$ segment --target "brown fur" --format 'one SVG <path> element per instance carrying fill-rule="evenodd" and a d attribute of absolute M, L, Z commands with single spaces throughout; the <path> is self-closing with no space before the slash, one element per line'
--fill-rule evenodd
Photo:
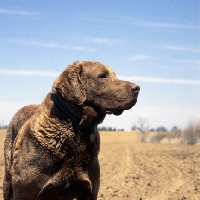
<path fill-rule="evenodd" d="M 61 199 L 96 200 L 98 194 L 100 178 L 100 171 L 98 159 L 98 154 L 100 146 L 100 138 L 97 129 L 97 125 L 102 122 L 106 114 L 120 115 L 123 111 L 131 108 L 136 103 L 139 90 L 139 86 L 129 82 L 117 79 L 112 69 L 97 62 L 90 62 L 84 61 L 74 63 L 64 70 L 54 83 L 52 88 L 52 92 L 47 95 L 41 105 L 31 105 L 24 107 L 17 112 L 10 123 L 7 132 L 5 142 L 5 174 L 3 190 L 5 200 L 13 199 L 18 200 L 34 200 L 38 199 L 42 200 Z"/>

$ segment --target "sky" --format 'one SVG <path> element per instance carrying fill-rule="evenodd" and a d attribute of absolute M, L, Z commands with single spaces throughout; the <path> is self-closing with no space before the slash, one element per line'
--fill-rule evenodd
<path fill-rule="evenodd" d="M 130 130 L 133 125 L 137 125 L 139 120 L 146 119 L 146 125 L 152 128 L 163 126 L 170 130 L 173 126 L 183 129 L 190 123 L 200 119 L 200 0 L 194 0 L 187 1 L 175 0 L 87 0 L 83 1 L 79 0 L 58 1 L 48 0 L 38 1 L 24 0 L 12 1 L 0 0 L 0 93 L 0 125 L 7 125 L 18 109 L 29 104 L 40 104 L 51 89 L 53 83 L 57 76 L 69 65 L 75 61 L 87 60 L 100 62 L 113 68 L 119 78 L 138 84 L 141 88 L 137 104 L 131 109 L 118 116 L 109 115 L 100 126 L 107 126 L 119 129 Z"/>

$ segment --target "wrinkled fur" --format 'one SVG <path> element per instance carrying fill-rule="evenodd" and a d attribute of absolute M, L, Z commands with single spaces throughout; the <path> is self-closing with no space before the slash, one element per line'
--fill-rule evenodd
<path fill-rule="evenodd" d="M 96 200 L 98 194 L 100 179 L 100 169 L 98 159 L 98 155 L 100 147 L 100 138 L 97 129 L 97 125 L 102 122 L 106 114 L 111 114 L 120 115 L 123 111 L 131 108 L 136 104 L 139 87 L 135 84 L 117 79 L 112 69 L 99 63 L 83 61 L 74 63 L 64 70 L 64 71 L 55 81 L 52 88 L 52 92 L 48 93 L 41 105 L 31 105 L 24 107 L 17 112 L 14 116 L 8 127 L 5 141 L 5 174 L 3 188 L 4 199 L 8 200 L 12 199 L 17 200 L 47 200 L 62 199 L 71 200 L 75 198 L 79 200 Z"/>

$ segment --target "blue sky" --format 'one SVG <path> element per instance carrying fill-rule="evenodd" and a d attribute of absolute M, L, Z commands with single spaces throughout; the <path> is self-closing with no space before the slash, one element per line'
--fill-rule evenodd
<path fill-rule="evenodd" d="M 146 118 L 150 127 L 164 126 L 169 129 L 175 126 L 183 128 L 190 122 L 200 118 L 200 0 L 185 1 L 177 0 L 173 1 L 161 0 L 114 0 L 88 0 L 82 1 L 78 0 L 58 1 L 47 0 L 39 1 L 21 0 L 9 2 L 0 0 L 0 87 L 1 92 L 0 99 L 0 124 L 8 124 L 15 112 L 24 105 L 41 103 L 46 94 L 50 91 L 54 80 L 68 65 L 77 60 L 85 60 L 98 61 L 109 66 L 114 69 L 118 77 L 139 84 L 141 89 L 137 105 L 129 111 L 125 111 L 120 117 L 108 116 L 101 126 L 111 126 L 128 130 L 141 118 Z"/>

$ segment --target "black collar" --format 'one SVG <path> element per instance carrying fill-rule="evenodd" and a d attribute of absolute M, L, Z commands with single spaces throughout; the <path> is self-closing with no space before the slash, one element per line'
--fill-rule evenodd
<path fill-rule="evenodd" d="M 68 106 L 63 105 L 63 103 L 58 99 L 57 95 L 53 92 L 51 93 L 51 97 L 56 106 L 69 118 L 72 122 L 79 126 L 82 126 L 86 128 L 94 129 L 94 128 L 96 125 L 96 123 L 92 123 L 92 124 L 88 122 L 87 121 L 87 116 L 85 115 L 84 114 L 82 118 L 80 118 L 69 110 L 67 107 Z"/>

